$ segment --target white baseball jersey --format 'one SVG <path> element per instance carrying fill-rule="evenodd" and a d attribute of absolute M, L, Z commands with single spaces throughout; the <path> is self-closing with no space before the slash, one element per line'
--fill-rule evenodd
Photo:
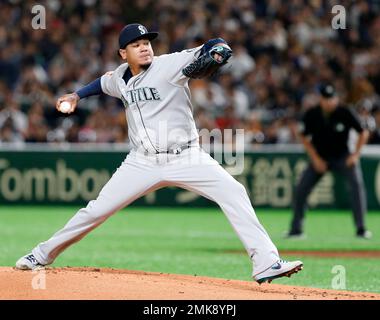
<path fill-rule="evenodd" d="M 197 58 L 202 46 L 196 48 L 175 53 L 155 56 L 149 68 L 130 79 L 126 85 L 123 76 L 128 67 L 128 63 L 121 64 L 113 73 L 107 73 L 101 77 L 101 85 L 104 93 L 122 100 L 125 106 L 130 140 L 134 149 L 142 147 L 146 151 L 153 153 L 165 151 L 176 146 L 186 144 L 190 142 L 197 143 L 199 136 L 195 125 L 188 84 L 189 78 L 182 74 L 182 69 Z"/>

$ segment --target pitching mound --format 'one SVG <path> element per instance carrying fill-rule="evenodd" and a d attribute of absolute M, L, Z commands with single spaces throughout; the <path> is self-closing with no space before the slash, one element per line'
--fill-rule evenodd
<path fill-rule="evenodd" d="M 173 299 L 186 300 L 216 300 L 282 299 L 380 299 L 380 294 L 328 290 L 270 284 L 259 285 L 255 282 L 251 282 L 204 277 L 123 270 L 88 268 L 50 268 L 40 271 L 21 271 L 8 267 L 1 267 L 0 272 L 0 299 L 104 299 L 169 300 Z"/>

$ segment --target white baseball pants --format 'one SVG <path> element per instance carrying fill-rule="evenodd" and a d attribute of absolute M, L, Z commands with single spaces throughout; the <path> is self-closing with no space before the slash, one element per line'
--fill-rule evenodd
<path fill-rule="evenodd" d="M 251 204 L 245 188 L 226 171 L 208 154 L 199 147 L 192 147 L 183 151 L 179 155 L 171 154 L 145 155 L 137 151 L 131 151 L 121 165 L 102 189 L 96 200 L 90 201 L 86 207 L 79 210 L 60 231 L 56 233 L 48 240 L 39 244 L 32 252 L 40 264 L 51 264 L 62 251 L 72 244 L 78 241 L 116 212 L 131 203 L 138 198 L 154 190 L 167 186 L 176 186 L 192 191 L 216 202 L 222 209 L 244 246 L 254 265 L 253 276 L 267 269 L 279 259 L 278 251 L 258 219 Z"/>

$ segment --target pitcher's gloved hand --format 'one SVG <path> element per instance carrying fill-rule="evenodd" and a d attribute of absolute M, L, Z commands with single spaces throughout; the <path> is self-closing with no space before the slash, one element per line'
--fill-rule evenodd
<path fill-rule="evenodd" d="M 219 68 L 227 63 L 229 58 L 232 56 L 232 50 L 228 45 L 224 44 L 218 44 L 214 46 L 209 50 L 205 52 L 198 57 L 198 59 L 193 62 L 183 69 L 182 72 L 184 75 L 190 78 L 202 78 L 212 76 Z"/>

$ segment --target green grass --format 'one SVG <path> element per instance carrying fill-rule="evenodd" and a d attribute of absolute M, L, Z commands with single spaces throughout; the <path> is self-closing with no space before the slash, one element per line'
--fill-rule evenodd
<path fill-rule="evenodd" d="M 233 279 L 250 280 L 251 264 L 239 240 L 221 211 L 217 209 L 177 209 L 135 208 L 131 207 L 116 214 L 78 243 L 63 252 L 53 266 L 92 266 L 186 274 L 192 274 Z M 309 212 L 306 221 L 306 229 L 308 236 L 306 240 L 286 240 L 281 237 L 288 226 L 290 218 L 290 210 L 258 210 L 259 218 L 279 250 L 380 250 L 380 212 L 370 212 L 366 222 L 375 235 L 371 241 L 355 239 L 351 213 L 343 211 L 317 211 Z M 67 222 L 78 208 L 72 207 L 1 206 L 0 211 L 0 265 L 13 266 L 16 260 L 38 243 L 47 239 Z M 342 265 L 346 270 L 346 290 L 380 292 L 379 259 L 335 258 L 319 258 L 298 256 L 304 261 L 305 270 L 290 279 L 279 279 L 277 283 L 326 288 L 330 288 L 334 275 L 331 271 L 335 265 Z"/>

